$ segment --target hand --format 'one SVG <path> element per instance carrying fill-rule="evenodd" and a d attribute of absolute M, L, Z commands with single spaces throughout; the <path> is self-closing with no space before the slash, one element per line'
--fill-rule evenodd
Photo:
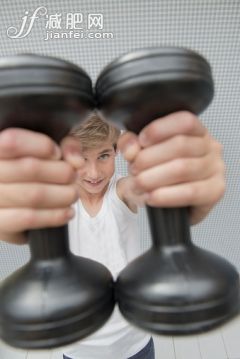
<path fill-rule="evenodd" d="M 156 120 L 152 122 L 143 129 L 138 136 L 128 131 L 120 137 L 118 144 L 119 148 L 126 160 L 130 162 L 129 169 L 130 173 L 134 177 L 135 191 L 140 194 L 144 195 L 145 203 L 151 206 L 158 207 L 190 207 L 189 212 L 191 224 L 196 224 L 200 222 L 223 196 L 225 191 L 225 166 L 222 157 L 222 145 L 212 137 L 201 123 L 197 116 L 188 112 L 180 111 Z"/>
<path fill-rule="evenodd" d="M 65 224 L 73 217 L 71 206 L 78 198 L 77 188 L 75 185 L 75 180 L 76 174 L 72 166 L 61 160 L 61 149 L 48 136 L 39 133 L 17 128 L 10 128 L 0 132 L 0 239 L 12 243 L 21 244 L 26 242 L 25 230 L 38 228 L 55 227 Z"/>

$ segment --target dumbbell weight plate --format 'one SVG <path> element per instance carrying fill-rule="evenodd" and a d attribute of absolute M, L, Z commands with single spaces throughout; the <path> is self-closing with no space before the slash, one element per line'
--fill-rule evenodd
<path fill-rule="evenodd" d="M 68 62 L 57 58 L 32 54 L 19 54 L 0 58 L 0 130 L 10 127 L 21 127 L 47 134 L 53 139 L 58 142 L 68 133 L 70 129 L 89 113 L 94 106 L 92 84 L 90 79 L 83 69 Z"/>
<path fill-rule="evenodd" d="M 122 56 L 111 63 L 102 71 L 98 78 L 96 85 L 96 101 L 104 117 L 110 121 L 113 121 L 121 126 L 137 133 L 146 125 L 153 120 L 174 112 L 183 110 L 195 113 L 199 113 L 211 102 L 214 92 L 210 66 L 203 58 L 196 53 L 187 49 L 171 47 L 164 47 L 162 48 L 149 48 L 136 51 Z"/>

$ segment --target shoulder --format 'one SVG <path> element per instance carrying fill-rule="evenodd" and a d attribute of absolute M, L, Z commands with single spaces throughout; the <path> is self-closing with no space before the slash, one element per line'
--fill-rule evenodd
<path fill-rule="evenodd" d="M 117 180 L 116 185 L 116 191 L 119 198 L 119 199 L 123 201 L 133 213 L 137 213 L 138 212 L 137 209 L 138 208 L 136 204 L 130 201 L 128 194 L 129 192 L 129 178 L 128 176 L 126 177 L 122 177 Z"/>

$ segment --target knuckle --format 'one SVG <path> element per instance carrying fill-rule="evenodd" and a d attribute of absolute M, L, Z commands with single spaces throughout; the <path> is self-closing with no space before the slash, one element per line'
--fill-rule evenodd
<path fill-rule="evenodd" d="M 69 220 L 69 211 L 70 207 L 66 208 L 60 212 L 59 217 L 59 221 L 63 223 L 68 222 Z"/>
<path fill-rule="evenodd" d="M 147 156 L 144 152 L 142 153 L 137 154 L 133 162 L 134 168 L 137 171 L 141 169 L 143 163 L 144 164 L 149 162 L 149 156 Z"/>
<path fill-rule="evenodd" d="M 175 175 L 177 180 L 181 180 L 185 178 L 189 171 L 188 168 L 187 162 L 183 159 L 177 159 L 175 162 Z"/>
<path fill-rule="evenodd" d="M 55 146 L 53 142 L 50 138 L 46 137 L 44 137 L 45 144 L 44 142 L 43 147 L 44 148 L 47 156 L 51 156 L 54 152 L 55 150 Z"/>
<path fill-rule="evenodd" d="M 190 132 L 195 128 L 196 124 L 196 116 L 192 113 L 188 111 L 184 111 L 183 114 L 183 124 L 186 131 L 186 132 Z"/>
<path fill-rule="evenodd" d="M 160 135 L 160 132 L 162 120 L 161 118 L 158 118 L 154 120 L 147 125 L 142 132 L 147 139 L 151 139 L 151 141 L 157 141 Z M 147 145 L 146 147 L 148 147 Z"/>
<path fill-rule="evenodd" d="M 133 141 L 135 139 L 136 135 L 135 135 L 131 132 L 129 131 L 125 131 L 127 132 L 122 133 L 119 138 L 117 143 L 118 147 L 121 151 L 125 151 L 125 149 L 127 146 L 129 141 Z"/>
<path fill-rule="evenodd" d="M 141 174 L 137 175 L 135 177 L 135 187 L 138 189 L 143 189 L 145 186 L 146 180 L 145 182 L 145 177 Z"/>
<path fill-rule="evenodd" d="M 67 183 L 72 181 L 75 177 L 75 172 L 73 168 L 69 163 L 65 162 L 63 162 L 63 173 L 62 171 L 64 178 L 64 179 Z"/>
<path fill-rule="evenodd" d="M 202 146 L 205 148 L 206 152 L 210 152 L 211 151 L 212 139 L 212 138 L 209 133 L 206 133 L 206 135 L 200 139 L 202 139 Z"/>
<path fill-rule="evenodd" d="M 24 172 L 27 176 L 32 174 L 36 175 L 38 174 L 39 166 L 39 161 L 36 159 L 29 157 L 27 158 L 25 158 L 21 159 L 21 165 Z"/>
<path fill-rule="evenodd" d="M 51 223 L 48 225 L 53 226 L 61 225 L 66 223 L 70 220 L 69 217 L 69 211 L 70 207 L 65 207 L 67 208 L 63 208 L 55 210 L 52 216 L 51 217 Z"/>
<path fill-rule="evenodd" d="M 16 149 L 17 145 L 17 143 L 18 131 L 12 128 L 11 129 L 7 129 L 1 132 L 1 147 L 3 147 L 7 150 L 11 151 Z"/>
<path fill-rule="evenodd" d="M 25 229 L 32 228 L 36 225 L 37 218 L 36 213 L 33 209 L 26 209 L 22 212 L 21 217 L 22 217 L 21 220 L 22 224 Z"/>
<path fill-rule="evenodd" d="M 215 173 L 225 174 L 226 170 L 226 165 L 224 161 L 220 156 L 215 153 L 216 154 L 212 153 L 208 156 L 207 155 L 207 160 L 206 165 L 208 168 L 212 168 L 212 171 L 217 172 Z"/>
<path fill-rule="evenodd" d="M 155 119 L 150 125 L 152 126 L 149 126 L 147 130 L 148 130 L 148 134 L 153 134 L 153 135 L 157 133 L 158 133 L 159 129 L 159 126 L 161 122 L 161 119 L 159 118 L 157 119 Z"/>
<path fill-rule="evenodd" d="M 208 139 L 210 143 L 210 147 L 212 151 L 217 153 L 221 155 L 223 153 L 224 147 L 222 143 L 221 143 L 213 137 L 209 135 Z"/>
<path fill-rule="evenodd" d="M 42 187 L 36 187 L 38 188 L 33 188 L 29 191 L 27 195 L 28 197 L 28 201 L 30 202 L 31 206 L 35 207 L 39 207 L 40 203 L 41 204 L 45 197 L 45 192 L 46 192 L 44 188 Z"/>
<path fill-rule="evenodd" d="M 48 224 L 53 226 L 55 225 L 59 225 L 65 223 L 67 218 L 67 209 L 58 209 L 60 210 L 51 211 L 53 212 L 51 218 L 51 223 Z"/>
<path fill-rule="evenodd" d="M 185 192 L 186 200 L 190 203 L 192 203 L 194 199 L 197 199 L 199 197 L 200 193 L 198 186 L 193 184 L 192 182 L 192 184 L 186 187 L 186 194 Z"/>
<path fill-rule="evenodd" d="M 185 136 L 181 135 L 178 135 L 176 139 L 177 142 L 175 143 L 177 143 L 178 153 L 182 153 L 183 155 L 184 151 L 184 150 L 186 146 L 186 140 Z"/>
<path fill-rule="evenodd" d="M 71 186 L 69 189 L 69 204 L 71 204 L 76 201 L 79 197 L 79 195 L 78 190 L 76 186 Z"/>

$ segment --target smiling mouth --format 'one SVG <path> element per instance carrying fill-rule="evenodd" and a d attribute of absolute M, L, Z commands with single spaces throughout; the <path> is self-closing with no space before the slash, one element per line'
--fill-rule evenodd
<path fill-rule="evenodd" d="M 102 182 L 104 180 L 94 181 L 88 181 L 86 180 L 84 181 L 91 185 L 96 186 Z"/>

